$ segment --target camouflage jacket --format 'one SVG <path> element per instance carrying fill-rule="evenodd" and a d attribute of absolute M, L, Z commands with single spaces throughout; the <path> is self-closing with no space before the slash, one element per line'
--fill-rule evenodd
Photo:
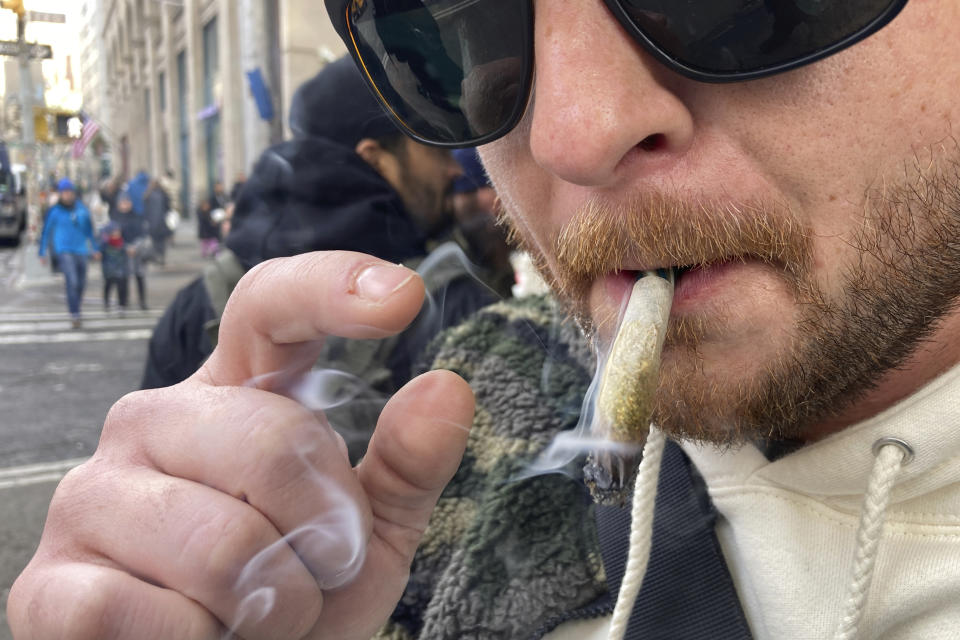
<path fill-rule="evenodd" d="M 562 474 L 541 475 L 523 480 L 515 479 L 558 432 L 576 426 L 583 396 L 592 375 L 591 354 L 576 326 L 563 318 L 553 303 L 540 297 L 492 305 L 451 331 L 434 346 L 434 367 L 453 370 L 469 381 L 477 398 L 477 411 L 463 463 L 440 500 L 412 566 L 408 586 L 390 621 L 376 637 L 382 640 L 527 638 L 539 637 L 570 617 L 570 613 L 595 602 L 608 591 L 593 516 L 594 507 L 582 482 Z"/>

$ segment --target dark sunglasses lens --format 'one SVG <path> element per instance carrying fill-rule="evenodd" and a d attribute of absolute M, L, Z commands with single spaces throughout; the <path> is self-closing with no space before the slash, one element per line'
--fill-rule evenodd
<path fill-rule="evenodd" d="M 621 0 L 621 5 L 636 25 L 659 47 L 678 62 L 698 70 L 717 74 L 753 72 L 790 63 L 816 54 L 857 35 L 899 3 L 895 0 Z"/>
<path fill-rule="evenodd" d="M 442 143 L 465 143 L 502 133 L 517 121 L 525 106 L 529 86 L 531 53 L 529 4 L 518 0 L 353 0 L 349 5 L 347 18 L 351 36 L 361 62 L 385 104 L 412 133 L 430 141 Z"/>

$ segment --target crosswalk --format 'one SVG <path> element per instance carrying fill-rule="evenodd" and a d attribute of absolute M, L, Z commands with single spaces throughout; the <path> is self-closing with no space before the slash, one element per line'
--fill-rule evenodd
<path fill-rule="evenodd" d="M 67 311 L 57 312 L 0 311 L 0 345 L 19 345 L 140 340 L 145 340 L 149 338 L 156 323 L 162 312 L 154 310 L 146 311 L 128 311 L 123 318 L 116 314 L 100 310 L 84 313 L 82 329 L 76 330 L 71 328 L 71 319 Z"/>
<path fill-rule="evenodd" d="M 21 270 L 20 265 L 20 255 L 18 251 L 13 249 L 4 248 L 0 250 L 0 285 L 8 286 L 12 286 Z"/>
<path fill-rule="evenodd" d="M 14 467 L 0 468 L 0 490 L 27 486 L 37 484 L 55 482 L 59 482 L 69 470 L 85 462 L 89 458 L 77 458 L 45 463 L 33 464 Z"/>

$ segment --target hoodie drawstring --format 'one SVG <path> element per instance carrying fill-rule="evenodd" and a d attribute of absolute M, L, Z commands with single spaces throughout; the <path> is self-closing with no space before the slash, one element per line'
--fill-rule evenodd
<path fill-rule="evenodd" d="M 867 595 L 869 591 L 874 570 L 878 547 L 886 512 L 893 486 L 902 467 L 910 462 L 914 456 L 913 450 L 908 443 L 897 438 L 882 438 L 873 445 L 875 459 L 868 482 L 857 533 L 857 546 L 851 580 L 844 602 L 842 614 L 834 640 L 853 640 L 857 638 Z"/>
<path fill-rule="evenodd" d="M 873 576 L 879 542 L 892 490 L 901 469 L 913 459 L 914 451 L 908 443 L 898 438 L 882 438 L 873 445 L 875 459 L 868 481 L 857 534 L 857 543 L 854 565 L 835 640 L 856 640 L 864 608 Z M 617 598 L 607 640 L 623 640 L 634 604 L 641 588 L 649 559 L 653 527 L 653 518 L 659 475 L 666 439 L 662 432 L 651 426 L 636 479 L 632 504 L 630 541 L 626 569 Z"/>
<path fill-rule="evenodd" d="M 643 451 L 634 486 L 631 516 L 631 528 L 627 561 L 625 571 L 616 602 L 608 635 L 608 640 L 620 640 L 624 637 L 635 602 L 641 588 L 648 564 L 652 538 L 654 510 L 661 464 L 666 442 L 664 434 L 652 425 Z"/>

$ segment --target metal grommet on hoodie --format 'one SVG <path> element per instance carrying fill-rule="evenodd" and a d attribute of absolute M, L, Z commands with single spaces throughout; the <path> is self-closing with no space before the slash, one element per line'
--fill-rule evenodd
<path fill-rule="evenodd" d="M 878 455 L 882 448 L 889 445 L 899 447 L 904 453 L 901 463 L 903 465 L 909 464 L 915 457 L 915 452 L 911 445 L 904 440 L 896 437 L 885 437 L 877 440 L 873 445 L 872 450 L 874 456 Z"/>

